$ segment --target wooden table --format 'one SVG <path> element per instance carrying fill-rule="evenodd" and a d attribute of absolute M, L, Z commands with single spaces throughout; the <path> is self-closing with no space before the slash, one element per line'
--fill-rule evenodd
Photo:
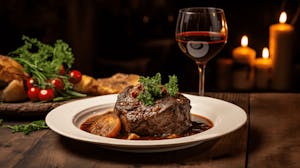
<path fill-rule="evenodd" d="M 59 135 L 48 129 L 35 132 L 28 135 L 21 133 L 11 133 L 11 130 L 6 128 L 0 128 L 0 167 L 6 168 L 13 167 L 20 167 L 24 168 L 29 167 L 99 167 L 99 168 L 108 167 L 116 168 L 123 167 L 179 167 L 240 168 L 246 167 L 259 168 L 271 167 L 286 168 L 299 167 L 300 149 L 300 94 L 292 93 L 207 93 L 207 96 L 218 98 L 235 104 L 243 108 L 248 113 L 248 119 L 246 124 L 239 129 L 218 139 L 193 147 L 176 151 L 157 153 L 129 153 L 105 149 L 95 145 L 70 139 Z M 15 124 L 26 123 L 33 119 L 19 120 L 11 117 L 4 119 L 4 124 Z"/>

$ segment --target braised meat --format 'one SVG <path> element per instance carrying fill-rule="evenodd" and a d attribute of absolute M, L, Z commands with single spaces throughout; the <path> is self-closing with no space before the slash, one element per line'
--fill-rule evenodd
<path fill-rule="evenodd" d="M 172 134 L 181 134 L 189 128 L 190 128 L 192 124 L 190 110 L 191 109 L 190 100 L 180 93 L 178 93 L 174 96 L 170 96 L 168 95 L 156 100 L 154 104 L 146 106 L 143 102 L 139 101 L 134 94 L 136 87 L 132 86 L 128 86 L 123 92 L 119 93 L 114 109 L 114 110 L 120 117 L 122 124 L 124 130 L 129 133 L 135 133 L 142 136 L 166 136 Z"/>

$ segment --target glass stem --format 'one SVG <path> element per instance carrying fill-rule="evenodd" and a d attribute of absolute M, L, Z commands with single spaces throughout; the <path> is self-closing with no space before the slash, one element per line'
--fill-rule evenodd
<path fill-rule="evenodd" d="M 200 96 L 204 96 L 204 92 L 205 84 L 204 86 L 205 82 L 205 72 L 206 64 L 204 63 L 197 63 L 199 74 L 199 94 Z"/>

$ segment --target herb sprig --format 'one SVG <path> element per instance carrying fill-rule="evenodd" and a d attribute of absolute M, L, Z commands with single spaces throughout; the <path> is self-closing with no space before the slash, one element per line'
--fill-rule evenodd
<path fill-rule="evenodd" d="M 13 133 L 19 132 L 23 132 L 26 135 L 30 134 L 31 132 L 43 129 L 47 129 L 48 127 L 45 122 L 44 120 L 36 120 L 38 121 L 34 121 L 28 124 L 12 125 L 3 125 L 2 127 L 13 129 L 12 130 Z"/>
<path fill-rule="evenodd" d="M 175 96 L 177 93 L 179 89 L 178 88 L 178 81 L 177 76 L 173 75 L 169 75 L 169 82 L 164 85 L 162 84 L 161 79 L 161 75 L 160 73 L 156 73 L 156 75 L 152 77 L 145 77 L 141 76 L 139 80 L 139 81 L 143 86 L 144 89 L 141 91 L 137 97 L 138 100 L 143 102 L 146 106 L 151 105 L 153 105 L 156 99 L 161 98 L 166 94 L 169 94 L 171 96 Z M 164 91 L 165 88 L 166 93 Z"/>
<path fill-rule="evenodd" d="M 53 84 L 48 80 L 55 79 L 59 79 L 63 82 L 64 88 L 56 93 L 56 99 L 53 99 L 53 101 L 58 101 L 81 97 L 87 96 L 73 90 L 73 84 L 69 81 L 70 77 L 67 73 L 60 73 L 63 68 L 64 72 L 68 72 L 71 68 L 74 62 L 74 57 L 71 49 L 68 44 L 60 39 L 57 40 L 53 46 L 43 43 L 35 38 L 30 38 L 27 36 L 23 35 L 22 40 L 24 41 L 24 45 L 7 54 L 17 61 L 23 66 L 25 71 L 37 82 L 35 85 L 42 89 L 49 88 L 53 88 Z"/>
<path fill-rule="evenodd" d="M 59 73 L 60 69 L 62 65 L 68 69 L 73 65 L 74 59 L 72 51 L 68 44 L 59 39 L 54 45 L 54 47 L 50 45 L 43 43 L 35 38 L 30 38 L 27 36 L 23 35 L 22 40 L 24 41 L 24 45 L 9 53 L 8 55 L 13 56 L 14 59 L 21 63 L 24 67 L 26 72 L 39 79 L 40 84 L 44 84 L 46 79 L 50 78 L 59 77 L 63 77 Z"/>

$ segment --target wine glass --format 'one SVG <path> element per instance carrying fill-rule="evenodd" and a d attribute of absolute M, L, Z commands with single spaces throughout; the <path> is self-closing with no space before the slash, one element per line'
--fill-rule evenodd
<path fill-rule="evenodd" d="M 228 31 L 227 24 L 225 16 L 223 9 L 214 7 L 192 7 L 188 8 L 183 8 L 179 10 L 177 21 L 176 29 L 175 33 L 177 43 L 182 52 L 193 60 L 197 65 L 199 73 L 199 95 L 204 96 L 205 73 L 205 69 L 208 61 L 218 54 L 227 42 Z"/>

